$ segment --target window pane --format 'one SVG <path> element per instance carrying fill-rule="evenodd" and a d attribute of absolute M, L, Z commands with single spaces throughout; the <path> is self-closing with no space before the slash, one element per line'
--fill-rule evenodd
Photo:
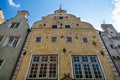
<path fill-rule="evenodd" d="M 57 27 L 57 25 L 52 25 L 52 28 L 56 29 Z"/>
<path fill-rule="evenodd" d="M 18 43 L 19 39 L 19 37 L 9 37 L 8 41 L 7 42 L 6 46 L 11 47 L 16 47 Z"/>
<path fill-rule="evenodd" d="M 50 56 L 50 61 L 57 61 L 57 56 Z"/>
<path fill-rule="evenodd" d="M 31 65 L 30 72 L 30 73 L 29 77 L 32 78 L 36 78 L 37 76 L 38 64 L 34 63 Z"/>
<path fill-rule="evenodd" d="M 48 61 L 48 56 L 42 56 L 42 61 L 44 62 Z"/>
<path fill-rule="evenodd" d="M 79 56 L 74 56 L 73 58 L 73 62 L 80 62 L 80 60 Z"/>
<path fill-rule="evenodd" d="M 39 80 L 37 79 L 42 80 L 46 80 L 50 79 L 51 80 L 55 80 L 53 79 L 57 80 L 57 76 L 58 72 L 57 74 L 58 70 L 57 72 L 58 68 L 57 70 L 58 65 L 57 60 L 57 58 L 58 60 L 57 55 L 35 55 L 32 57 L 31 64 L 28 74 L 27 79 L 31 79 L 32 80 L 34 77 L 34 80 Z"/>
<path fill-rule="evenodd" d="M 72 42 L 72 37 L 67 37 L 67 42 Z"/>
<path fill-rule="evenodd" d="M 15 47 L 16 47 L 19 40 L 19 38 L 16 38 L 16 40 L 15 38 L 12 46 Z"/>
<path fill-rule="evenodd" d="M 15 24 L 16 23 L 12 23 L 10 27 L 10 28 L 14 28 Z"/>
<path fill-rule="evenodd" d="M 79 64 L 74 64 L 74 74 L 75 78 L 79 79 L 84 77 L 82 75 L 81 65 Z"/>
<path fill-rule="evenodd" d="M 52 37 L 51 40 L 51 42 L 57 42 L 57 37 Z"/>
<path fill-rule="evenodd" d="M 96 78 L 102 78 L 101 72 L 99 68 L 98 64 L 92 64 L 93 69 L 95 77 Z"/>
<path fill-rule="evenodd" d="M 20 23 L 16 23 L 15 28 L 18 28 Z"/>
<path fill-rule="evenodd" d="M 92 78 L 92 76 L 89 64 L 83 64 L 83 67 L 86 79 L 87 78 Z"/>
<path fill-rule="evenodd" d="M 6 46 L 10 46 L 12 43 L 14 39 L 15 38 L 9 38 L 9 39 Z"/>
<path fill-rule="evenodd" d="M 13 22 L 10 27 L 11 28 L 18 28 L 20 24 L 19 22 Z"/>
<path fill-rule="evenodd" d="M 90 56 L 91 63 L 92 62 L 97 62 L 96 57 L 94 56 Z"/>
<path fill-rule="evenodd" d="M 66 26 L 64 27 L 69 29 L 70 27 L 70 25 L 64 25 Z"/>
<path fill-rule="evenodd" d="M 88 38 L 85 37 L 83 38 L 82 39 L 84 43 L 88 43 Z"/>
<path fill-rule="evenodd" d="M 56 68 L 57 70 L 56 63 L 51 63 L 49 69 L 49 77 L 52 78 L 57 77 L 57 73 L 56 70 L 57 72 Z"/>
<path fill-rule="evenodd" d="M 88 62 L 88 60 L 87 56 L 82 56 L 82 62 Z"/>
<path fill-rule="evenodd" d="M 45 78 L 47 75 L 47 64 L 43 64 L 43 62 L 40 66 L 40 70 L 39 75 L 40 78 Z"/>
<path fill-rule="evenodd" d="M 33 58 L 33 62 L 39 62 L 40 60 L 40 56 L 34 56 Z"/>
<path fill-rule="evenodd" d="M 41 42 L 41 37 L 36 37 L 35 43 L 36 42 Z"/>
<path fill-rule="evenodd" d="M 76 56 L 72 56 L 73 70 L 74 79 L 84 80 L 82 79 L 89 80 L 87 79 L 91 80 L 95 80 L 99 79 L 100 80 L 104 80 L 104 76 L 103 75 L 98 61 L 97 56 L 91 55 L 87 56 L 89 55 L 74 55 Z"/>

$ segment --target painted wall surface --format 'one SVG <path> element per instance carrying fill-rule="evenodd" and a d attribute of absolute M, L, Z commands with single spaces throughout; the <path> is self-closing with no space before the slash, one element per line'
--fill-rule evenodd
<path fill-rule="evenodd" d="M 109 54 L 113 60 L 113 62 L 114 62 L 117 69 L 119 73 L 119 75 L 115 75 L 120 77 L 120 38 L 119 34 L 112 25 L 113 24 L 102 24 L 101 27 L 103 28 L 104 32 L 103 31 L 101 35 L 103 39 L 103 41 L 104 41 L 107 48 L 109 52 Z"/>
<path fill-rule="evenodd" d="M 27 30 L 29 27 L 27 18 L 25 18 L 25 15 L 29 13 L 22 11 L 21 12 L 17 12 L 19 13 L 14 17 L 0 25 L 0 36 L 3 36 L 3 38 L 1 42 L 0 43 L 0 58 L 4 59 L 4 62 L 0 69 L 0 80 L 9 80 L 15 65 L 18 57 L 19 55 L 24 42 L 27 34 Z M 15 36 L 20 37 L 17 47 L 8 47 L 4 46 L 4 42 L 5 43 L 7 38 L 12 36 Z M 12 22 L 20 22 L 20 24 L 18 28 L 10 28 L 10 26 Z"/>
<path fill-rule="evenodd" d="M 35 22 L 32 28 L 32 30 L 28 39 L 26 50 L 26 54 L 23 55 L 21 65 L 17 75 L 16 80 L 26 80 L 30 65 L 32 55 L 38 55 L 57 54 L 58 56 L 58 76 L 58 80 L 62 79 L 64 78 L 64 74 L 66 74 L 70 73 L 70 77 L 74 80 L 73 73 L 72 61 L 71 56 L 74 55 L 97 55 L 97 56 L 99 60 L 102 71 L 106 80 L 115 80 L 115 79 L 114 75 L 106 58 L 105 53 L 101 53 L 102 50 L 103 52 L 102 46 L 99 39 L 97 32 L 98 31 L 94 29 L 92 25 L 86 22 L 81 21 L 80 19 L 75 16 L 71 14 L 67 14 L 65 10 L 56 10 L 54 14 L 49 15 L 43 18 L 42 20 Z M 66 42 L 66 37 L 68 37 L 69 36 L 73 38 L 73 42 L 71 43 Z M 89 43 L 83 43 L 82 41 L 82 37 L 86 37 L 89 39 Z M 35 38 L 37 37 L 42 37 L 42 42 L 38 43 L 35 42 Z M 54 43 L 51 42 L 51 37 L 58 37 L 58 41 Z M 52 24 L 57 24 L 58 26 L 58 28 L 57 29 L 53 29 L 51 28 Z M 64 25 L 65 25 L 68 24 L 72 27 L 69 29 L 65 29 Z M 58 19 L 60 15 L 61 16 L 65 17 L 62 20 Z M 65 47 L 66 51 L 64 52 L 63 50 Z M 95 44 L 92 43 L 94 42 Z"/>

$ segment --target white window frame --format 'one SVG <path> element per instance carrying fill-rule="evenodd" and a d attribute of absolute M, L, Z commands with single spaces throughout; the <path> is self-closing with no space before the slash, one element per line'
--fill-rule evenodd
<path fill-rule="evenodd" d="M 73 68 L 73 56 L 96 56 L 97 60 L 98 63 L 97 64 L 99 65 L 100 71 L 101 73 L 103 78 L 103 80 L 106 80 L 106 76 L 105 76 L 105 73 L 103 69 L 102 64 L 101 64 L 101 61 L 100 61 L 99 56 L 94 54 L 92 55 L 92 54 L 85 54 L 85 55 L 82 55 L 82 54 L 72 54 L 70 55 L 70 61 L 71 61 L 72 78 L 74 79 L 76 78 L 74 77 L 74 70 L 73 70 L 74 68 Z M 94 79 L 94 78 L 91 78 L 90 80 Z M 82 80 L 83 78 L 79 79 Z M 92 64 L 89 62 L 89 64 Z M 84 77 L 85 75 L 83 75 Z M 94 73 L 91 73 L 94 74 Z M 93 72 L 93 70 L 92 71 Z M 84 74 L 82 73 L 82 74 Z M 95 79 L 95 80 L 97 80 Z M 89 60 L 88 60 L 89 61 Z M 83 63 L 82 63 L 83 64 Z M 83 71 L 83 70 L 82 70 Z M 89 78 L 88 78 L 89 79 Z"/>
<path fill-rule="evenodd" d="M 57 67 L 56 66 L 57 70 L 56 72 L 58 73 L 56 73 L 57 77 L 56 75 L 57 79 L 58 80 L 59 80 L 59 57 L 58 53 L 56 53 L 52 54 L 54 53 L 49 54 L 51 53 L 47 54 L 48 53 L 44 54 L 38 54 L 40 53 L 36 54 L 32 53 L 34 54 L 31 54 L 31 55 L 28 66 L 25 77 L 24 79 L 27 80 L 25 79 L 30 79 L 28 76 L 31 65 L 31 61 L 33 60 L 33 56 L 38 56 L 36 55 L 41 56 L 47 56 L 56 55 L 57 59 L 57 63 L 56 61 Z M 43 78 L 38 78 L 41 79 Z M 32 79 L 34 79 L 33 77 Z M 51 79 L 51 78 L 50 77 L 50 79 Z"/>

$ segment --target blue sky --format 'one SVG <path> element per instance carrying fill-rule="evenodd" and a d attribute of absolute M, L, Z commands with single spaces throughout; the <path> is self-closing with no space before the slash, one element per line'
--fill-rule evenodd
<path fill-rule="evenodd" d="M 17 14 L 17 11 L 24 10 L 25 10 L 29 11 L 29 15 L 30 14 L 28 18 L 29 19 L 30 27 L 31 27 L 33 23 L 41 19 L 41 17 L 46 16 L 55 12 L 53 11 L 59 9 L 60 4 L 62 5 L 62 9 L 68 10 L 67 11 L 67 13 L 73 14 L 77 16 L 78 17 L 80 17 L 82 21 L 85 21 L 91 23 L 96 29 L 101 30 L 100 26 L 103 22 L 104 19 L 105 21 L 105 23 L 112 24 L 113 24 L 116 29 L 120 32 L 120 29 L 118 29 L 120 26 L 119 21 L 120 23 L 120 0 L 1 0 L 0 3 L 0 7 L 4 12 L 5 17 L 5 21 L 13 17 Z"/>

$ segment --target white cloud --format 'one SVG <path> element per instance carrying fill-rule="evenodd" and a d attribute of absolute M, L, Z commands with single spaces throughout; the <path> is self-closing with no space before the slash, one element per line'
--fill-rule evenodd
<path fill-rule="evenodd" d="M 14 0 L 8 0 L 8 1 L 10 5 L 18 8 L 19 6 L 20 8 L 20 4 L 16 4 L 12 1 Z"/>
<path fill-rule="evenodd" d="M 120 0 L 113 0 L 112 3 L 114 6 L 114 10 L 113 8 L 112 14 L 113 24 L 117 31 L 120 32 Z"/>

